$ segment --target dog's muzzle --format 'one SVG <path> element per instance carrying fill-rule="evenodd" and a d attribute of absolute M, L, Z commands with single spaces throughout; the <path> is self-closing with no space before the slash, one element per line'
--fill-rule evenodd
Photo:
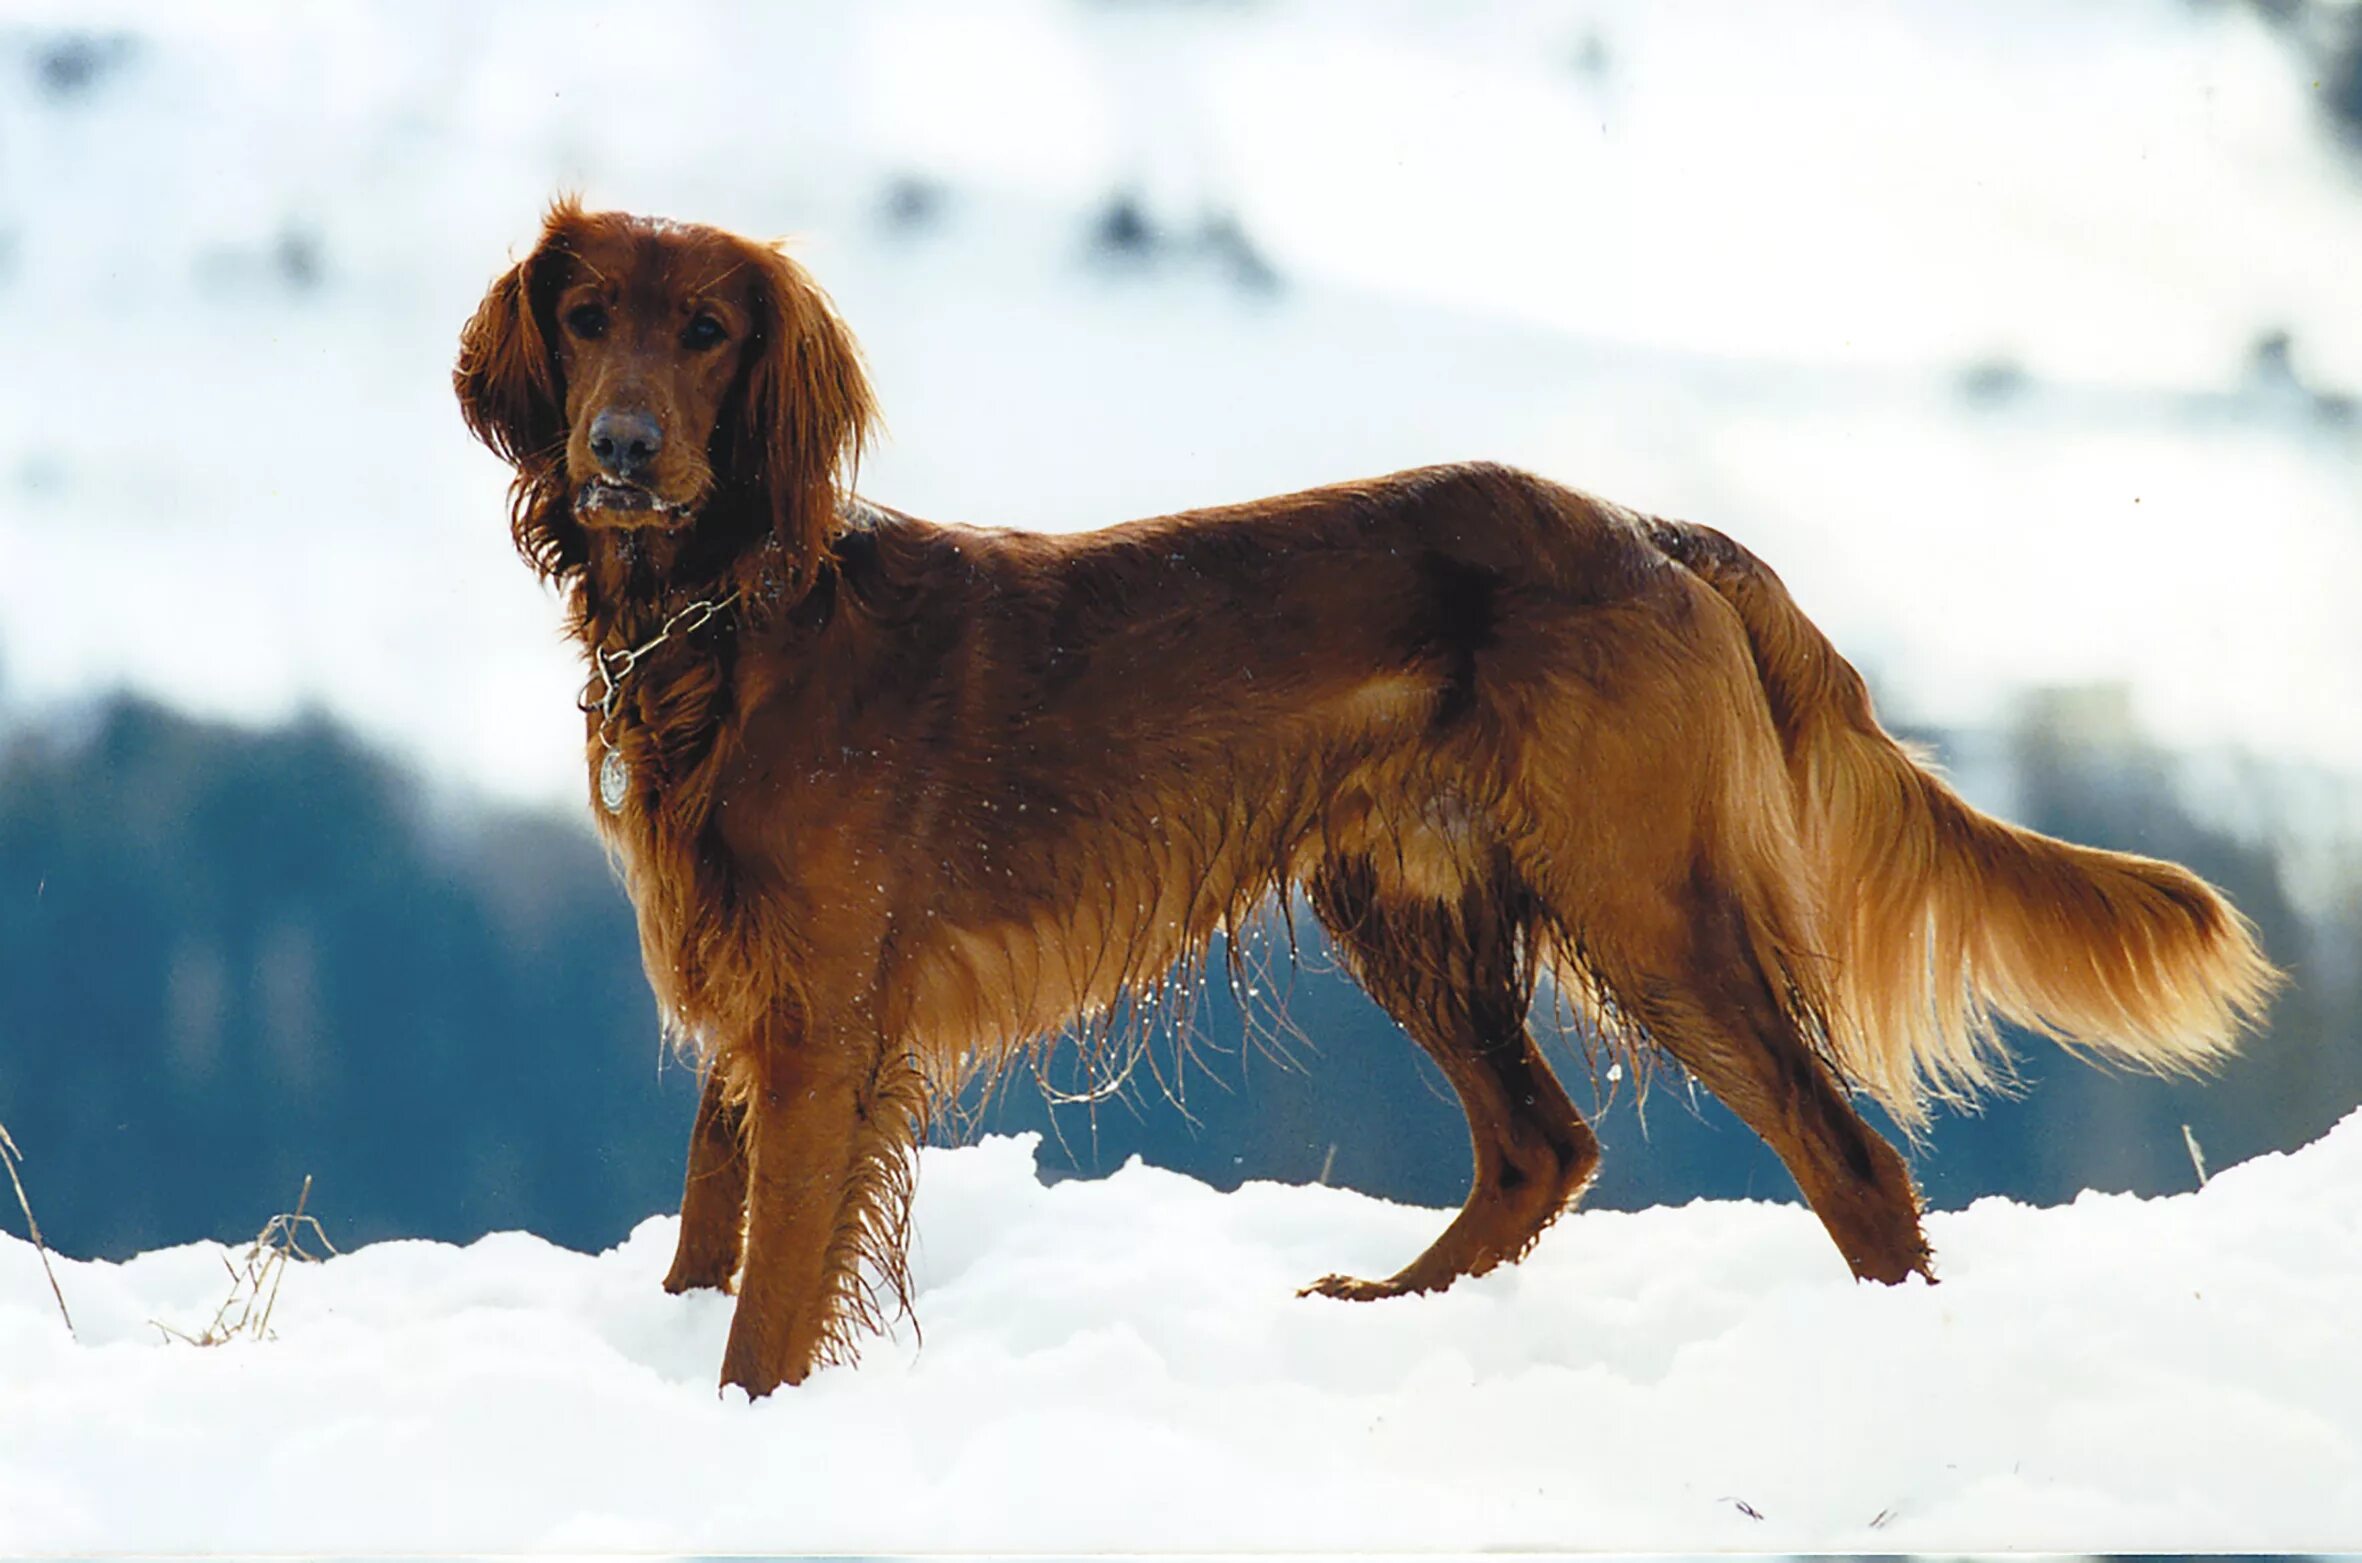
<path fill-rule="evenodd" d="M 649 490 L 635 484 L 595 478 L 579 488 L 574 500 L 574 512 L 582 520 L 598 515 L 620 518 L 631 525 L 631 518 L 645 518 L 650 521 L 673 523 L 687 522 L 695 513 L 690 507 L 664 500 Z"/>

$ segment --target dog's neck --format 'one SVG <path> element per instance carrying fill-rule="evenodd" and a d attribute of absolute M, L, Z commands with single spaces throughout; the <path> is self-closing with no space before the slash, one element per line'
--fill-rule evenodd
<path fill-rule="evenodd" d="M 826 620 L 834 592 L 838 545 L 850 535 L 872 532 L 892 515 L 849 491 L 834 502 L 835 519 L 819 561 L 790 560 L 775 534 L 750 528 L 605 531 L 588 533 L 585 563 L 571 580 L 571 630 L 591 655 L 639 645 L 686 606 L 736 596 L 744 622 Z"/>
<path fill-rule="evenodd" d="M 687 537 L 650 530 L 592 532 L 585 566 L 574 587 L 575 633 L 594 656 L 641 644 L 682 607 L 699 600 L 719 600 L 741 585 L 735 559 L 698 561 Z"/>
<path fill-rule="evenodd" d="M 735 599 L 756 610 L 767 606 L 778 594 L 766 585 L 777 578 L 776 544 L 766 537 L 750 546 L 723 549 L 687 530 L 671 534 L 653 528 L 634 531 L 600 531 L 589 534 L 587 558 L 571 589 L 571 630 L 593 657 L 641 645 L 684 609 L 696 603 Z"/>
<path fill-rule="evenodd" d="M 718 513 L 683 528 L 601 529 L 584 534 L 584 562 L 569 574 L 569 630 L 592 656 L 640 645 L 688 605 L 737 597 L 745 620 L 768 621 L 809 606 L 815 596 L 826 597 L 836 546 L 848 533 L 871 531 L 888 514 L 848 491 L 834 503 L 835 520 L 820 561 L 789 560 L 774 532 Z"/>

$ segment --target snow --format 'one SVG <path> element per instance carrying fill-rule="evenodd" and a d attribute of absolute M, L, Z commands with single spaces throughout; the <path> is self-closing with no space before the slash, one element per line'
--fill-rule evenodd
<path fill-rule="evenodd" d="M 1136 1163 L 1107 1180 L 1041 1184 L 1028 1139 L 925 1153 L 913 1276 L 923 1339 L 905 1326 L 847 1367 L 758 1403 L 713 1389 L 730 1301 L 659 1290 L 675 1227 L 659 1217 L 596 1257 L 511 1232 L 466 1246 L 387 1241 L 286 1273 L 269 1339 L 202 1348 L 167 1341 L 149 1320 L 197 1330 L 225 1295 L 221 1250 L 196 1244 L 113 1264 L 60 1262 L 81 1340 L 69 1340 L 28 1245 L 0 1239 L 0 1552 L 1340 1549 L 2333 1550 L 2362 1540 L 2362 1113 L 2310 1147 L 2221 1171 L 2201 1192 L 2160 1199 L 2091 1195 L 2051 1210 L 1991 1199 L 1929 1219 L 1942 1285 L 1856 1286 L 1802 1208 L 1748 1202 L 1566 1217 L 1525 1263 L 1438 1296 L 1359 1305 L 1293 1295 L 1328 1269 L 1383 1273 L 1431 1238 L 1445 1216 L 1327 1188 L 1251 1184 L 1230 1195 Z"/>

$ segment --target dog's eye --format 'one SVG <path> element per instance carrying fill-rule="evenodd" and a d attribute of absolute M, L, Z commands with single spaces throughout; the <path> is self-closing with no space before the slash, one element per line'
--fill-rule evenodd
<path fill-rule="evenodd" d="M 684 347 L 694 350 L 707 349 L 718 345 L 727 339 L 728 333 L 719 320 L 712 315 L 700 314 L 694 318 L 684 330 L 681 340 Z"/>
<path fill-rule="evenodd" d="M 566 317 L 567 326 L 578 336 L 587 340 L 596 340 L 604 334 L 609 324 L 608 312 L 601 306 L 594 304 L 584 304 L 570 311 Z"/>

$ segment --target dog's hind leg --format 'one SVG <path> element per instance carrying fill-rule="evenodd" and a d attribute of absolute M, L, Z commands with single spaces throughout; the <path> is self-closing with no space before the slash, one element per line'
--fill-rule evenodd
<path fill-rule="evenodd" d="M 1346 966 L 1444 1071 L 1467 1114 L 1474 1164 L 1472 1186 L 1462 1209 L 1433 1245 L 1389 1279 L 1378 1281 L 1331 1275 L 1305 1290 L 1357 1300 L 1437 1290 L 1522 1257 L 1546 1226 L 1578 1197 L 1599 1164 L 1598 1143 L 1535 1045 L 1525 1023 L 1532 988 L 1523 947 L 1528 896 L 1504 864 L 1467 882 L 1456 903 L 1422 896 L 1382 883 L 1375 860 L 1361 855 L 1324 864 L 1310 885 L 1312 904 Z"/>
<path fill-rule="evenodd" d="M 1854 1112 L 1839 1073 L 1813 1043 L 1814 1017 L 1831 1008 L 1813 857 L 1796 821 L 1795 792 L 1752 649 L 1738 615 L 1686 570 L 1651 575 L 1615 621 L 1615 661 L 1603 663 L 1598 641 L 1576 644 L 1564 674 L 1532 701 L 1511 778 L 1519 869 L 1543 903 L 1555 959 L 1568 960 L 1658 1047 L 1681 1062 L 1779 1154 L 1857 1276 L 1892 1282 L 1929 1269 L 1915 1191 L 1901 1157 Z"/>
<path fill-rule="evenodd" d="M 717 1064 L 708 1068 L 691 1135 L 675 1258 L 663 1284 L 666 1292 L 677 1293 L 699 1288 L 728 1289 L 741 1260 L 749 1170 L 743 1142 L 744 1108 L 730 1099 L 725 1071 Z"/>
<path fill-rule="evenodd" d="M 1915 1273 L 1933 1279 L 1915 1189 L 1901 1156 L 1855 1112 L 1836 1073 L 1809 1044 L 1796 1019 L 1778 999 L 1756 956 L 1737 897 L 1700 885 L 1683 899 L 1678 920 L 1686 935 L 1649 975 L 1617 983 L 1617 993 L 1656 1045 L 1673 1056 L 1777 1152 L 1857 1277 L 1894 1284 Z"/>

